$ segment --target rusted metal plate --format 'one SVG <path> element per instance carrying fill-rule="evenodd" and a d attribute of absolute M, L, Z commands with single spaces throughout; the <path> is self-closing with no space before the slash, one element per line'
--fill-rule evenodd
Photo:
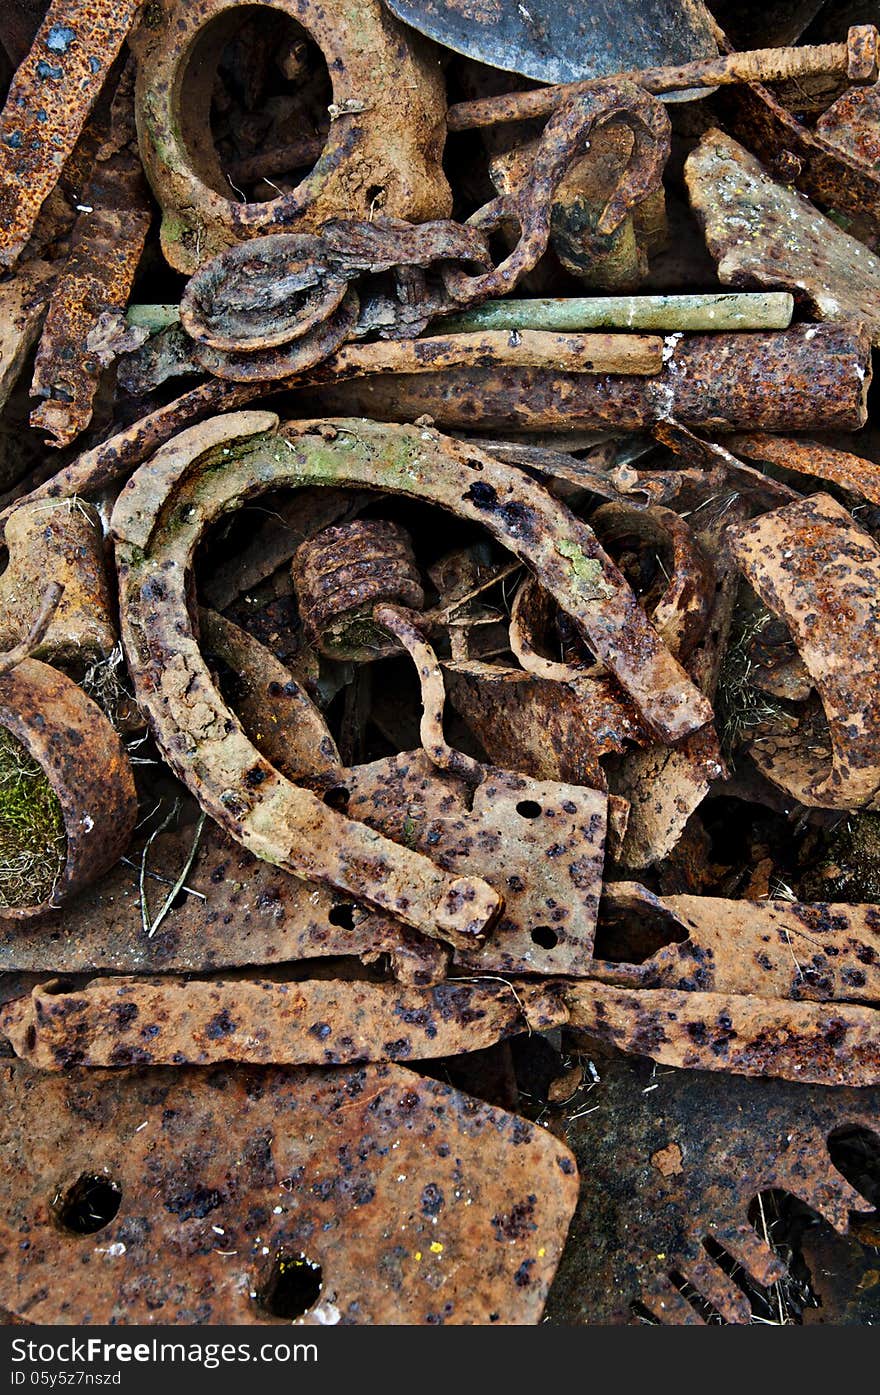
<path fill-rule="evenodd" d="M 584 787 L 532 780 L 512 772 L 484 767 L 484 780 L 474 789 L 449 775 L 440 776 L 423 752 L 412 752 L 351 769 L 344 774 L 349 812 L 396 841 L 421 851 L 451 874 L 462 875 L 477 870 L 504 896 L 504 907 L 489 939 L 481 949 L 456 948 L 453 962 L 470 972 L 566 974 L 579 975 L 589 970 L 601 882 L 607 820 L 605 795 Z"/>
<path fill-rule="evenodd" d="M 874 802 L 880 788 L 880 703 L 877 696 L 880 667 L 880 549 L 874 539 L 857 525 L 848 511 L 828 495 L 818 494 L 769 513 L 742 527 L 730 529 L 730 546 L 738 565 L 766 605 L 786 622 L 823 702 L 831 748 L 829 756 L 805 743 L 799 760 L 797 747 L 780 761 L 754 744 L 754 758 L 766 774 L 806 804 L 847 809 Z"/>
<path fill-rule="evenodd" d="M 690 817 L 703 801 L 711 785 L 726 772 L 714 728 L 708 728 L 673 746 L 653 744 L 644 749 L 629 752 L 609 776 L 610 787 L 615 794 L 628 801 L 630 809 L 626 835 L 620 854 L 622 865 L 632 868 L 647 867 L 667 856 L 679 840 Z"/>
<path fill-rule="evenodd" d="M 624 927 L 628 942 L 638 935 L 638 926 L 664 934 L 663 945 L 640 963 L 594 962 L 592 976 L 623 986 L 746 994 L 767 998 L 822 1001 L 876 1002 L 880 996 L 880 911 L 869 905 L 791 903 L 786 901 L 737 901 L 717 897 L 684 895 L 661 898 L 639 883 L 607 883 L 602 907 L 603 943 L 613 949 L 615 924 Z"/>
<path fill-rule="evenodd" d="M 552 1324 L 624 1324 L 645 1319 L 645 1310 L 660 1323 L 750 1322 L 753 1309 L 743 1289 L 746 1276 L 760 1302 L 755 1315 L 773 1323 L 780 1320 L 775 1282 L 786 1276 L 786 1266 L 772 1250 L 754 1203 L 757 1195 L 776 1188 L 802 1200 L 841 1235 L 850 1233 L 851 1212 L 867 1212 L 871 1202 L 854 1190 L 835 1167 L 828 1150 L 828 1137 L 851 1127 L 880 1132 L 880 1089 L 827 1089 L 781 1081 L 726 1077 L 721 1087 L 715 1074 L 652 1068 L 648 1062 L 597 1058 L 600 1080 L 557 1113 L 554 1125 L 576 1152 L 582 1171 L 580 1197 L 568 1244 L 547 1303 L 546 1322 Z M 687 1283 L 695 1305 L 681 1295 Z M 643 1305 L 635 1316 L 631 1304 Z"/>
<path fill-rule="evenodd" d="M 121 0 L 113 5 L 87 0 L 53 0 L 26 56 L 15 75 L 0 120 L 0 266 L 8 267 L 17 259 L 28 240 L 42 205 L 57 181 L 139 9 L 141 0 Z"/>
<path fill-rule="evenodd" d="M 880 1084 L 880 1013 L 872 1006 L 762 998 L 750 995 L 668 989 L 628 989 L 581 980 L 567 990 L 571 1025 L 621 1050 L 646 1055 L 661 1064 L 747 1075 L 770 1075 L 814 1084 L 863 1086 Z"/>
<path fill-rule="evenodd" d="M 538 985 L 449 981 L 426 988 L 341 979 L 287 981 L 241 978 L 231 981 L 141 977 L 96 979 L 80 990 L 66 991 L 56 983 L 36 987 L 29 998 L 18 999 L 0 1012 L 0 1026 L 18 1056 L 40 1069 L 63 1070 L 76 1066 L 204 1065 L 227 1061 L 255 1064 L 335 1065 L 446 1056 L 489 1047 L 497 1041 L 525 1030 L 544 1031 L 565 1023 L 568 1014 L 558 989 Z"/>
<path fill-rule="evenodd" d="M 73 232 L 70 255 L 52 293 L 35 362 L 32 395 L 43 399 L 31 414 L 31 425 L 47 430 L 55 446 L 69 445 L 88 425 L 103 368 L 113 359 L 112 337 L 123 329 L 123 315 L 152 217 L 137 156 L 124 152 L 97 166 L 82 196 L 82 208 Z"/>
<path fill-rule="evenodd" d="M 681 336 L 662 373 L 652 377 L 576 375 L 524 369 L 449 371 L 442 375 L 377 375 L 349 383 L 311 385 L 308 395 L 308 411 L 318 407 L 329 415 L 361 415 L 379 421 L 411 421 L 429 413 L 439 427 L 482 431 L 569 431 L 583 429 L 639 430 L 671 416 L 695 429 L 782 431 L 852 430 L 863 426 L 867 416 L 865 398 L 871 372 L 868 336 L 855 325 L 799 325 L 783 333 Z"/>
<path fill-rule="evenodd" d="M 472 7 L 459 0 L 389 0 L 389 8 L 403 21 L 443 45 L 480 62 L 548 83 L 564 83 L 652 65 L 681 63 L 717 55 L 717 29 L 707 8 L 698 0 L 598 0 L 586 10 L 565 0 L 534 0 L 528 7 L 506 4 L 501 0 L 480 0 Z"/>
<path fill-rule="evenodd" d="M 843 218 L 849 230 L 875 252 L 880 244 L 880 179 L 870 157 L 871 143 L 867 130 L 857 122 L 850 138 L 843 136 L 845 120 L 833 125 L 826 136 L 821 119 L 812 127 L 787 108 L 776 93 L 762 83 L 768 79 L 760 75 L 758 81 L 729 90 L 722 102 L 728 128 L 738 131 L 748 148 L 785 184 L 793 184 L 816 203 Z M 840 100 L 842 119 L 853 106 L 845 94 Z M 870 100 L 864 111 L 869 125 L 871 108 Z M 788 52 L 806 52 L 801 47 Z M 876 74 L 867 82 L 876 83 Z"/>
<path fill-rule="evenodd" d="M 24 971 L 72 973 L 102 971 L 129 973 L 209 972 L 241 965 L 270 965 L 335 956 L 361 956 L 368 960 L 388 953 L 393 971 L 404 981 L 426 984 L 446 975 L 443 949 L 386 917 L 258 860 L 209 821 L 205 826 L 182 892 L 151 936 L 143 928 L 141 880 L 142 847 L 116 866 L 100 881 L 80 894 L 61 912 L 49 912 L 23 924 L 0 918 L 0 969 L 5 973 Z M 144 881 L 148 921 L 171 889 L 193 846 L 192 825 L 156 836 L 144 860 Z"/>
<path fill-rule="evenodd" d="M 880 343 L 880 259 L 814 208 L 804 196 L 774 181 L 754 157 L 729 136 L 713 128 L 687 159 L 686 176 L 692 205 L 704 229 L 709 249 L 718 263 L 718 276 L 725 285 L 786 287 L 806 300 L 820 320 L 865 322 L 875 344 Z"/>
<path fill-rule="evenodd" d="M 577 1174 L 571 1152 L 543 1129 L 394 1065 L 348 1069 L 175 1069 L 39 1076 L 25 1065 L 5 1065 L 0 1077 L 3 1152 L 0 1303 L 31 1323 L 265 1324 L 302 1316 L 306 1324 L 536 1323 L 539 1319 L 577 1198 Z M 63 1226 L 80 1177 L 104 1179 L 119 1209 L 100 1231 L 74 1234 Z M 321 1268 L 309 1299 L 286 1309 L 277 1297 L 280 1265 L 298 1260 Z"/>
<path fill-rule="evenodd" d="M 38 905 L 4 909 L 4 916 L 11 919 L 28 917 L 58 905 L 111 867 L 126 848 L 137 818 L 137 800 L 130 763 L 122 741 L 100 708 L 65 674 L 36 660 L 26 659 L 8 673 L 0 675 L 0 724 L 13 734 L 42 769 L 60 803 L 66 838 L 66 853 L 63 867 L 50 898 Z"/>
<path fill-rule="evenodd" d="M 726 444 L 733 451 L 747 458 L 771 463 L 793 472 L 827 480 L 880 506 L 880 464 L 821 443 L 764 434 L 751 434 L 728 438 Z"/>

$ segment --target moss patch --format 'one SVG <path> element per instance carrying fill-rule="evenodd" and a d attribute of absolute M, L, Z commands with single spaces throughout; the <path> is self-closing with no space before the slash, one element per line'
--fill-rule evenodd
<path fill-rule="evenodd" d="M 60 803 L 41 768 L 20 742 L 5 729 L 0 728 L 0 907 L 19 908 L 40 904 L 49 898 L 63 869 L 66 857 L 66 838 Z"/>

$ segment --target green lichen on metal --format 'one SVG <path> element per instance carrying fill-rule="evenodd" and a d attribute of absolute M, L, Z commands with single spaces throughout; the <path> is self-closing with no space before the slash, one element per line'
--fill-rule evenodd
<path fill-rule="evenodd" d="M 614 590 L 602 577 L 602 564 L 596 559 L 588 557 L 577 543 L 567 540 L 560 540 L 555 543 L 555 550 L 569 562 L 579 590 L 591 596 L 604 597 L 614 595 Z"/>

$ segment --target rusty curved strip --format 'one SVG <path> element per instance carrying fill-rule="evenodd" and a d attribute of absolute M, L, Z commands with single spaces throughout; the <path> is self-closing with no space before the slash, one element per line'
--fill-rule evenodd
<path fill-rule="evenodd" d="M 199 650 L 188 603 L 194 554 L 207 525 L 266 488 L 311 484 L 366 485 L 424 498 L 478 522 L 540 572 L 547 587 L 580 624 L 652 724 L 667 739 L 675 739 L 711 719 L 711 708 L 661 643 L 620 574 L 603 555 L 592 533 L 540 488 L 468 446 L 452 443 L 430 430 L 353 421 L 289 424 L 278 431 L 274 414 L 255 412 L 217 418 L 176 437 L 129 480 L 114 509 L 112 528 L 117 541 L 122 629 L 139 699 L 149 715 L 166 758 L 210 814 L 256 855 L 305 877 L 338 886 L 431 935 L 461 946 L 477 942 L 500 907 L 500 896 L 478 877 L 451 878 L 429 860 L 330 810 L 320 799 L 290 783 L 257 751 L 216 690 Z"/>

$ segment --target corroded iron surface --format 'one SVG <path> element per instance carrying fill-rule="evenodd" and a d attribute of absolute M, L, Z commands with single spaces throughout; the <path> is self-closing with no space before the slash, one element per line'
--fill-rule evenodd
<path fill-rule="evenodd" d="M 30 997 L 7 1004 L 0 1016 L 0 1026 L 18 1056 L 43 1069 L 64 1070 L 77 1066 L 205 1065 L 227 1060 L 253 1064 L 341 1065 L 362 1062 L 447 1056 L 483 1048 L 526 1029 L 545 1031 L 562 1024 L 568 1016 L 559 991 L 537 985 L 449 981 L 425 988 L 344 979 L 282 982 L 251 978 L 232 981 L 134 978 L 93 979 L 83 990 L 65 991 L 52 983 L 35 988 Z"/>
<path fill-rule="evenodd" d="M 394 1065 L 348 1069 L 176 1069 L 38 1076 L 27 1066 L 6 1064 L 1 1076 L 3 1155 L 0 1300 L 9 1311 L 33 1323 L 272 1323 L 286 1320 L 271 1311 L 272 1280 L 282 1262 L 301 1256 L 320 1269 L 321 1287 L 304 1316 L 304 1323 L 475 1323 L 495 1314 L 508 1323 L 537 1323 L 576 1202 L 578 1174 L 570 1151 L 544 1130 Z M 97 1233 L 75 1234 L 64 1228 L 65 1200 L 81 1176 L 107 1177 L 120 1194 L 116 1216 Z"/>
<path fill-rule="evenodd" d="M 139 9 L 141 0 L 120 0 L 112 6 L 90 0 L 53 0 L 27 54 L 14 77 L 0 120 L 0 265 L 8 267 L 17 259 L 28 240 L 43 203 L 55 185 Z"/>
<path fill-rule="evenodd" d="M 880 1090 L 826 1089 L 779 1081 L 727 1077 L 721 1085 L 713 1074 L 651 1069 L 650 1064 L 613 1059 L 599 1062 L 600 1081 L 571 1112 L 581 1116 L 556 1124 L 578 1157 L 582 1171 L 581 1194 L 566 1252 L 548 1301 L 547 1316 L 551 1323 L 625 1323 L 644 1320 L 645 1310 L 659 1323 L 750 1322 L 752 1309 L 742 1284 L 744 1270 L 762 1297 L 765 1320 L 780 1321 L 776 1295 L 765 1290 L 786 1274 L 786 1266 L 767 1241 L 774 1239 L 771 1216 L 765 1230 L 754 1198 L 772 1189 L 784 1190 L 808 1205 L 842 1236 L 851 1231 L 851 1212 L 867 1212 L 871 1203 L 851 1186 L 831 1162 L 828 1137 L 849 1128 L 865 1128 L 876 1134 L 880 1125 Z M 644 1304 L 639 1315 L 633 1314 L 632 1303 Z M 692 1302 L 682 1295 L 689 1284 Z"/>
<path fill-rule="evenodd" d="M 98 511 L 82 501 L 42 501 L 17 507 L 7 521 L 5 540 L 9 555 L 8 565 L 0 577 L 0 648 L 10 648 L 27 634 L 35 619 L 47 577 L 63 586 L 63 592 L 48 628 L 32 656 L 56 662 L 98 659 L 109 655 L 118 639 L 105 561 L 103 532 Z"/>
<path fill-rule="evenodd" d="M 293 189 L 267 202 L 239 202 L 223 173 L 208 132 L 215 72 L 240 0 L 162 0 L 152 6 L 132 40 L 138 56 L 137 110 L 141 157 L 163 214 L 162 244 L 167 260 L 177 269 L 190 273 L 218 252 L 248 238 L 284 231 L 314 231 L 332 216 L 368 216 L 379 189 L 385 213 L 417 222 L 449 213 L 452 197 L 441 166 L 445 126 L 445 100 L 441 71 L 428 50 L 407 37 L 378 0 L 361 0 L 356 8 L 313 0 L 271 0 L 271 7 L 301 24 L 323 52 L 331 76 L 336 114 L 317 164 Z"/>
<path fill-rule="evenodd" d="M 724 284 L 783 286 L 803 295 L 821 320 L 841 321 L 856 320 L 866 323 L 876 344 L 880 335 L 880 259 L 818 211 L 802 195 L 774 181 L 754 157 L 730 137 L 716 129 L 707 133 L 687 161 L 686 174 L 691 203 L 703 226 L 708 246 L 718 264 L 719 277 Z"/>
<path fill-rule="evenodd" d="M 766 773 L 806 804 L 849 809 L 874 802 L 880 787 L 880 700 L 877 693 L 880 668 L 880 550 L 873 538 L 856 524 L 848 511 L 828 495 L 816 494 L 731 530 L 731 550 L 748 580 L 771 610 L 785 619 L 822 701 L 828 728 L 829 752 L 811 740 L 776 752 L 755 747 L 755 758 Z"/>
<path fill-rule="evenodd" d="M 606 981 L 624 986 L 747 994 L 760 997 L 820 1001 L 876 1002 L 880 995 L 880 911 L 869 905 L 791 903 L 786 901 L 740 901 L 708 896 L 657 896 L 639 883 L 607 883 L 603 904 L 604 933 L 613 935 L 613 926 L 623 923 L 631 937 L 639 923 L 662 930 L 668 941 L 639 964 L 595 963 L 592 973 Z"/>
<path fill-rule="evenodd" d="M 646 1055 L 661 1064 L 755 1076 L 769 1075 L 820 1085 L 880 1085 L 880 1021 L 874 1006 L 771 999 L 738 994 L 664 989 L 630 989 L 583 981 L 571 986 L 567 994 L 573 1026 L 623 1051 Z"/>
<path fill-rule="evenodd" d="M 330 956 L 360 956 L 369 961 L 388 953 L 393 971 L 403 981 L 426 984 L 446 975 L 443 948 L 392 920 L 260 861 L 208 821 L 201 836 L 183 891 L 151 936 L 143 929 L 142 900 L 146 898 L 147 920 L 152 920 L 192 848 L 193 826 L 158 835 L 146 853 L 141 848 L 58 912 L 48 912 L 24 923 L 0 918 L 0 970 L 7 974 L 19 971 L 74 973 L 100 971 L 122 973 L 212 972 L 236 966 L 269 966 Z M 141 857 L 144 861 L 144 891 L 141 887 Z"/>
<path fill-rule="evenodd" d="M 857 430 L 866 420 L 865 396 L 871 373 L 869 339 L 857 326 L 801 324 L 783 333 L 681 336 L 661 373 L 651 377 L 569 374 L 527 369 L 451 369 L 442 375 L 376 375 L 354 382 L 322 385 L 320 379 L 308 390 L 310 411 L 316 402 L 330 415 L 362 415 L 379 421 L 412 421 L 427 413 L 442 428 L 518 431 L 541 430 L 560 432 L 582 429 L 639 430 L 671 416 L 692 428 L 744 431 Z"/>

